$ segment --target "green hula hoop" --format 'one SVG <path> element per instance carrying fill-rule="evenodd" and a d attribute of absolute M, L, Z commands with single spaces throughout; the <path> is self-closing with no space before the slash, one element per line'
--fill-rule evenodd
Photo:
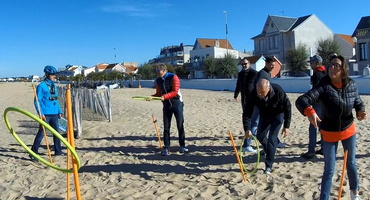
<path fill-rule="evenodd" d="M 133 96 L 132 99 L 137 100 L 149 100 L 147 99 L 156 100 L 161 100 L 161 97 L 157 97 L 147 96 Z"/>
<path fill-rule="evenodd" d="M 246 169 L 244 164 L 243 161 L 243 154 L 242 147 L 244 143 L 245 139 L 245 137 L 243 137 L 240 147 L 239 151 L 239 155 L 241 163 L 242 166 L 245 172 L 250 173 L 251 173 L 251 174 L 256 172 L 260 161 L 260 156 L 259 143 L 256 137 L 252 135 L 251 136 L 255 143 L 257 150 L 257 159 L 255 164 L 255 168 L 254 166 L 253 170 L 248 170 Z"/>
<path fill-rule="evenodd" d="M 36 121 L 41 125 L 42 125 L 47 129 L 52 132 L 52 134 L 56 136 L 70 151 L 74 157 L 76 161 L 78 170 L 80 167 L 80 160 L 74 148 L 54 129 L 51 126 L 41 119 L 33 114 L 27 111 L 14 107 L 9 107 L 5 109 L 4 114 L 4 118 L 6 125 L 13 136 L 24 149 L 30 154 L 37 159 L 42 163 L 56 170 L 66 173 L 72 173 L 74 169 L 67 169 L 61 168 L 53 164 L 52 164 L 41 157 L 28 147 L 17 135 L 11 126 L 8 119 L 7 113 L 11 111 L 18 112 L 23 114 L 31 118 Z"/>

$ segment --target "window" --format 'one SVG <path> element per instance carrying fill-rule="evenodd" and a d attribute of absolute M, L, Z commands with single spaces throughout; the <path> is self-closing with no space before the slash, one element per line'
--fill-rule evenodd
<path fill-rule="evenodd" d="M 270 36 L 269 39 L 269 48 L 270 50 L 277 49 L 278 49 L 278 36 L 276 35 L 272 36 Z"/>
<path fill-rule="evenodd" d="M 259 40 L 258 43 L 259 47 L 259 51 L 262 52 L 266 51 L 265 50 L 264 45 L 264 41 L 263 40 Z"/>
<path fill-rule="evenodd" d="M 366 43 L 359 43 L 360 60 L 367 60 L 368 58 L 368 49 Z"/>

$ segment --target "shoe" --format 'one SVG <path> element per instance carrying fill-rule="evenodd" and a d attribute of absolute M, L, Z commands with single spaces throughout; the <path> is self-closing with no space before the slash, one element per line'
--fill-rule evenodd
<path fill-rule="evenodd" d="M 54 156 L 63 156 L 67 155 L 63 152 L 59 152 L 61 153 L 55 153 Z"/>
<path fill-rule="evenodd" d="M 164 148 L 161 153 L 162 156 L 168 156 L 169 155 L 169 151 L 168 148 Z"/>
<path fill-rule="evenodd" d="M 242 152 L 247 152 L 256 153 L 257 151 L 250 146 L 246 147 L 242 147 Z"/>
<path fill-rule="evenodd" d="M 283 143 L 281 142 L 277 144 L 277 148 L 284 148 L 286 146 L 285 143 Z"/>
<path fill-rule="evenodd" d="M 301 154 L 301 157 L 307 160 L 309 160 L 315 157 L 315 153 L 311 153 L 307 152 L 308 153 Z"/>
<path fill-rule="evenodd" d="M 265 156 L 265 154 L 266 154 L 264 150 L 262 150 L 259 152 L 260 156 Z"/>
<path fill-rule="evenodd" d="M 30 154 L 29 155 L 29 159 L 30 157 L 31 161 L 36 162 L 38 162 L 38 159 L 37 159 Z"/>
<path fill-rule="evenodd" d="M 182 153 L 188 153 L 189 150 L 185 147 L 180 147 L 180 148 L 179 152 Z"/>
<path fill-rule="evenodd" d="M 272 170 L 271 168 L 267 168 L 264 170 L 264 174 L 271 174 Z"/>
<path fill-rule="evenodd" d="M 315 154 L 323 155 L 323 153 L 322 149 L 318 149 L 320 150 L 315 151 Z"/>
<path fill-rule="evenodd" d="M 353 191 L 350 191 L 350 199 L 353 200 L 360 200 L 360 198 L 359 194 L 354 194 Z"/>

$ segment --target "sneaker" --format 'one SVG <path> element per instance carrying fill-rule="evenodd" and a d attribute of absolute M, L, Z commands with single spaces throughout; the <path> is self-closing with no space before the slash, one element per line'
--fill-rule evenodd
<path fill-rule="evenodd" d="M 309 160 L 315 157 L 315 153 L 311 153 L 307 152 L 308 153 L 301 154 L 301 157 L 307 160 Z"/>
<path fill-rule="evenodd" d="M 323 153 L 322 149 L 318 149 L 320 150 L 315 151 L 315 154 L 323 155 Z"/>
<path fill-rule="evenodd" d="M 358 193 L 356 194 L 353 193 L 353 191 L 350 191 L 350 199 L 353 200 L 360 200 L 360 197 Z"/>
<path fill-rule="evenodd" d="M 30 154 L 29 153 L 29 158 L 30 158 L 32 162 L 38 162 L 38 159 L 37 159 Z"/>
<path fill-rule="evenodd" d="M 185 147 L 180 147 L 180 148 L 179 152 L 182 153 L 187 153 L 189 150 Z"/>
<path fill-rule="evenodd" d="M 55 153 L 54 156 L 63 156 L 67 155 L 63 152 L 58 152 L 60 153 Z"/>
<path fill-rule="evenodd" d="M 271 174 L 272 170 L 271 168 L 267 168 L 264 170 L 264 174 Z"/>
<path fill-rule="evenodd" d="M 242 147 L 242 152 L 247 152 L 256 153 L 257 151 L 250 146 L 246 147 Z"/>
<path fill-rule="evenodd" d="M 161 153 L 162 156 L 168 156 L 169 155 L 169 151 L 168 148 L 164 148 Z"/>
<path fill-rule="evenodd" d="M 277 148 L 284 148 L 286 146 L 285 143 L 283 143 L 281 142 L 277 144 Z"/>

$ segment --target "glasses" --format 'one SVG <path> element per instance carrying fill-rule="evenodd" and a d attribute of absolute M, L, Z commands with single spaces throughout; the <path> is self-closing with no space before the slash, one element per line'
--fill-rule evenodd
<path fill-rule="evenodd" d="M 340 69 L 342 65 L 338 63 L 330 63 L 329 67 L 330 65 L 330 68 L 335 69 Z"/>
<path fill-rule="evenodd" d="M 250 63 L 243 63 L 240 65 L 245 66 L 249 64 Z"/>
<path fill-rule="evenodd" d="M 161 72 L 161 69 L 156 69 L 155 72 L 157 73 Z"/>

